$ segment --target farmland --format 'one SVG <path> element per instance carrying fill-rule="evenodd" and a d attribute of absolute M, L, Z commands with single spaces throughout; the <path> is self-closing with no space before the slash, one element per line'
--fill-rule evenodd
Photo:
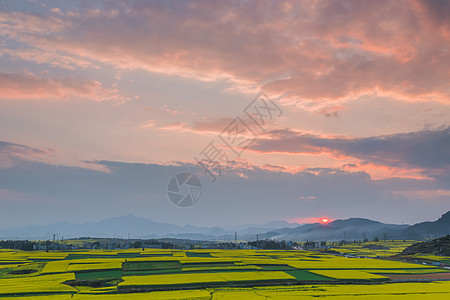
<path fill-rule="evenodd" d="M 400 252 L 412 244 L 416 243 L 416 241 L 408 240 L 403 241 L 391 240 L 376 242 L 358 243 L 352 243 L 340 246 L 333 245 L 332 249 L 344 254 L 353 255 L 363 256 L 368 257 L 384 257 L 391 256 Z"/>
<path fill-rule="evenodd" d="M 22 299 L 123 299 L 125 295 L 127 299 L 261 299 L 268 297 L 277 298 L 305 299 L 319 296 L 332 299 L 346 299 L 350 296 L 358 296 L 368 299 L 381 297 L 389 299 L 424 299 L 450 296 L 450 273 L 446 269 L 435 266 L 383 259 L 346 257 L 325 252 L 297 250 L 228 250 L 206 249 L 188 250 L 147 249 L 105 250 L 36 251 L 4 250 L 0 251 L 0 299 L 9 299 L 15 297 Z M 378 250 L 352 246 L 348 246 L 345 250 L 349 253 L 365 252 L 368 257 L 380 256 Z M 396 242 L 400 252 L 404 242 Z M 449 258 L 438 257 L 441 262 Z M 429 256 L 430 261 L 438 258 Z"/>

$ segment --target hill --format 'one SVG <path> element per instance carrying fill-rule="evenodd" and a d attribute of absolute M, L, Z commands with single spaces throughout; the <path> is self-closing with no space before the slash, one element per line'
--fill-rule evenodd
<path fill-rule="evenodd" d="M 450 235 L 433 240 L 432 241 L 416 243 L 406 248 L 400 255 L 428 254 L 438 255 L 443 256 L 450 256 Z"/>
<path fill-rule="evenodd" d="M 410 225 L 405 225 L 387 224 L 367 219 L 359 218 L 351 218 L 344 220 L 336 220 L 326 224 L 316 223 L 303 225 L 292 229 L 286 228 L 266 233 L 261 237 L 282 240 L 294 240 L 298 241 L 315 240 L 363 240 L 364 238 L 371 239 L 376 237 L 380 238 L 392 238 L 398 235 L 398 233 L 407 228 Z"/>
<path fill-rule="evenodd" d="M 424 240 L 425 239 L 436 238 L 450 234 L 450 211 L 441 216 L 438 220 L 431 222 L 426 222 L 418 223 L 409 227 L 402 232 L 402 236 L 406 239 Z"/>

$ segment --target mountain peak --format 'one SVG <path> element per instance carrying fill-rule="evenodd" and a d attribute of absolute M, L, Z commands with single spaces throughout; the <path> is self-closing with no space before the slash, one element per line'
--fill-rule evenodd
<path fill-rule="evenodd" d="M 342 226 L 340 225 L 351 226 L 365 226 L 369 225 L 382 224 L 381 222 L 375 221 L 369 219 L 361 218 L 348 218 L 350 219 L 340 220 L 336 220 L 330 223 L 330 224 L 335 225 Z"/>
<path fill-rule="evenodd" d="M 445 213 L 438 219 L 438 221 L 441 220 L 450 220 L 450 211 L 449 211 Z"/>

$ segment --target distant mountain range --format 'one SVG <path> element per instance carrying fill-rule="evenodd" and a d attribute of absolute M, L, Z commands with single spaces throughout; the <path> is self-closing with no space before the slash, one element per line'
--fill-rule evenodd
<path fill-rule="evenodd" d="M 401 239 L 422 240 L 441 237 L 450 234 L 450 211 L 443 215 L 437 221 L 431 222 L 422 222 L 411 226 L 405 225 L 388 224 L 361 218 L 352 218 L 344 220 L 338 220 L 325 224 L 308 224 L 294 228 L 285 228 L 265 233 L 260 237 L 281 240 L 294 240 L 298 241 L 313 240 L 362 240 L 365 238 L 372 240 L 376 237 L 380 239 Z"/>
<path fill-rule="evenodd" d="M 55 233 L 56 238 L 92 237 L 139 238 L 157 238 L 166 237 L 197 240 L 234 240 L 234 233 L 237 232 L 239 240 L 255 240 L 257 234 L 262 239 L 267 239 L 302 241 L 310 240 L 314 241 L 327 240 L 361 240 L 365 238 L 371 240 L 376 237 L 380 239 L 407 239 L 422 240 L 444 236 L 450 233 L 450 210 L 436 221 L 419 223 L 411 226 L 407 225 L 387 224 L 363 218 L 352 218 L 344 220 L 336 220 L 330 223 L 300 224 L 281 221 L 273 221 L 263 224 L 253 224 L 225 227 L 201 227 L 189 225 L 182 226 L 166 223 L 158 223 L 144 218 L 140 218 L 130 215 L 111 218 L 96 222 L 78 224 L 74 223 L 62 222 L 49 225 L 31 225 L 0 230 L 0 239 L 39 239 L 43 240 L 52 239 Z"/>
<path fill-rule="evenodd" d="M 380 238 L 392 238 L 395 233 L 408 229 L 409 225 L 402 225 L 386 224 L 368 219 L 356 218 L 352 218 L 344 220 L 338 220 L 325 224 L 308 224 L 294 228 L 285 228 L 265 233 L 262 237 L 280 240 L 355 240 L 372 239 L 376 237 Z"/>
<path fill-rule="evenodd" d="M 107 219 L 97 222 L 79 223 L 60 222 L 49 225 L 30 225 L 4 229 L 0 229 L 0 239 L 40 239 L 45 240 L 53 238 L 54 233 L 57 239 L 63 238 L 84 237 L 100 237 L 131 238 L 157 238 L 166 237 L 201 240 L 223 240 L 228 238 L 232 239 L 236 231 L 240 236 L 242 235 L 255 237 L 257 233 L 270 231 L 279 228 L 291 228 L 301 225 L 297 223 L 290 223 L 283 221 L 271 221 L 264 224 L 252 224 L 233 226 L 224 228 L 220 227 L 201 227 L 189 225 L 182 226 L 166 223 L 160 223 L 144 218 L 139 218 L 132 215 L 127 215 Z"/>

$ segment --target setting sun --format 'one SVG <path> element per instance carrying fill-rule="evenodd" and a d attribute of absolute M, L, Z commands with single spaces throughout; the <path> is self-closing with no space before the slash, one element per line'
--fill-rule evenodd
<path fill-rule="evenodd" d="M 329 221 L 329 219 L 327 218 L 323 218 L 321 219 L 322 223 L 328 223 Z"/>

